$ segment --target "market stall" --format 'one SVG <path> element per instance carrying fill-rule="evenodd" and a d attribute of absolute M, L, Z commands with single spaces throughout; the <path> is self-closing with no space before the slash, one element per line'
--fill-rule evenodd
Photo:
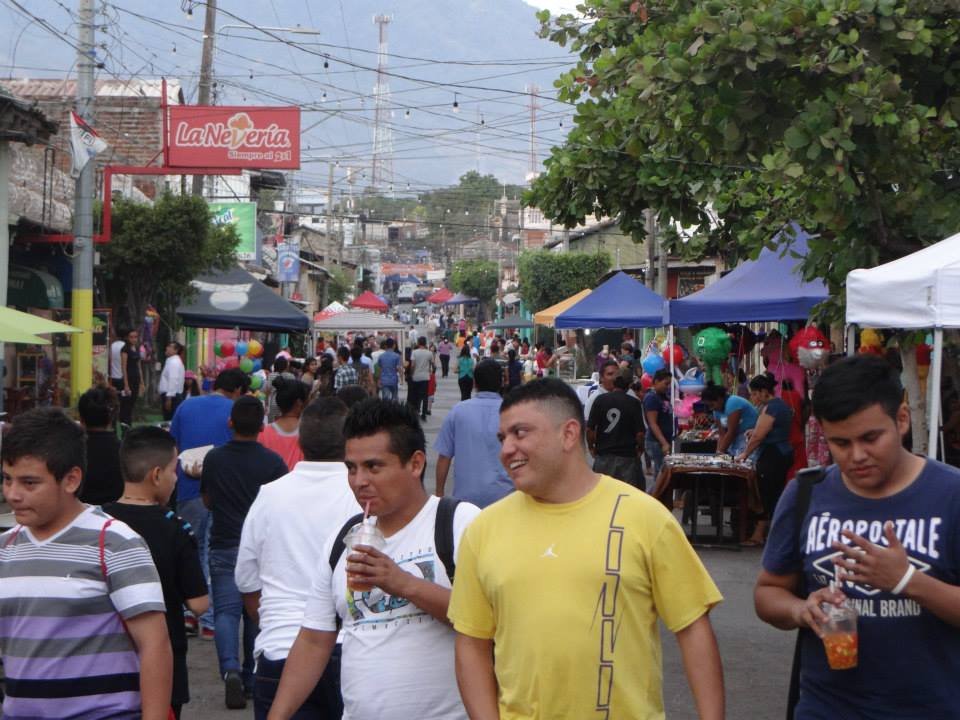
<path fill-rule="evenodd" d="M 345 336 L 349 333 L 378 334 L 388 335 L 394 337 L 402 354 L 404 349 L 404 343 L 406 336 L 405 325 L 382 314 L 361 310 L 350 310 L 336 314 L 314 323 L 314 331 Z"/>
<path fill-rule="evenodd" d="M 625 273 L 618 272 L 583 298 L 555 317 L 555 327 L 559 329 L 604 328 L 642 328 L 664 326 L 665 299 Z"/>
<path fill-rule="evenodd" d="M 386 312 L 389 308 L 388 304 L 372 292 L 368 290 L 364 292 L 349 303 L 350 307 L 354 309 L 370 310 L 380 312 Z"/>
<path fill-rule="evenodd" d="M 932 390 L 929 405 L 929 430 L 928 457 L 937 457 L 944 328 L 960 328 L 960 232 L 935 244 L 907 256 L 874 268 L 852 270 L 846 277 L 846 322 L 864 327 L 908 329 L 934 328 L 934 347 L 928 385 Z"/>
<path fill-rule="evenodd" d="M 580 291 L 569 297 L 557 303 L 534 314 L 534 323 L 537 325 L 542 325 L 553 328 L 556 317 L 589 295 L 593 291 L 589 288 Z"/>

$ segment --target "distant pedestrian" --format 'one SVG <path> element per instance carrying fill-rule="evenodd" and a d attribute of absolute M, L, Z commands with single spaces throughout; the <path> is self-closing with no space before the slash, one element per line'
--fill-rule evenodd
<path fill-rule="evenodd" d="M 461 402 L 471 398 L 474 382 L 474 373 L 475 361 L 469 345 L 465 344 L 461 349 L 458 359 L 458 364 L 457 368 L 458 376 L 458 383 L 461 395 Z"/>
<path fill-rule="evenodd" d="M 334 373 L 333 382 L 333 390 L 336 392 L 349 385 L 355 385 L 359 384 L 359 380 L 358 371 L 359 363 L 355 366 L 351 364 L 351 350 L 345 346 L 340 346 L 337 351 L 338 364 Z"/>
<path fill-rule="evenodd" d="M 443 378 L 447 377 L 449 373 L 450 358 L 454 346 L 445 336 L 440 342 L 437 349 Z"/>
<path fill-rule="evenodd" d="M 165 360 L 158 385 L 157 390 L 161 400 L 162 417 L 164 421 L 170 421 L 177 407 L 184 398 L 185 368 L 180 355 L 183 348 L 177 341 L 171 341 L 165 347 Z"/>
<path fill-rule="evenodd" d="M 428 409 L 428 389 L 431 370 L 433 363 L 433 355 L 427 348 L 426 337 L 422 336 L 418 338 L 416 349 L 412 353 L 408 364 L 411 374 L 411 379 L 408 385 L 407 404 L 412 406 L 420 416 L 422 420 L 426 420 Z"/>
<path fill-rule="evenodd" d="M 639 400 L 628 395 L 629 375 L 619 370 L 615 377 L 613 390 L 597 397 L 593 403 L 587 422 L 588 445 L 594 458 L 593 470 L 626 482 L 642 490 L 646 490 L 646 483 L 638 451 L 643 447 L 644 435 L 643 407 Z"/>
<path fill-rule="evenodd" d="M 384 352 L 377 358 L 377 366 L 379 370 L 378 382 L 380 391 L 380 397 L 385 400 L 398 400 L 399 373 L 402 359 L 396 349 L 395 341 L 391 338 L 386 338 Z"/>
<path fill-rule="evenodd" d="M 101 505 L 117 500 L 123 492 L 123 478 L 120 463 L 120 445 L 115 430 L 111 427 L 116 395 L 112 388 L 95 387 L 88 390 L 78 399 L 78 412 L 81 423 L 86 433 L 86 450 L 87 464 L 83 485 L 78 494 L 81 501 L 93 505 Z"/>
<path fill-rule="evenodd" d="M 265 425 L 258 436 L 260 444 L 281 456 L 290 470 L 303 458 L 298 441 L 298 430 L 301 413 L 307 401 L 307 387 L 301 381 L 278 378 L 274 380 L 274 388 L 279 414 L 274 421 Z"/>
<path fill-rule="evenodd" d="M 120 349 L 120 362 L 123 386 L 120 392 L 119 409 L 119 419 L 122 424 L 128 426 L 132 425 L 133 410 L 141 388 L 143 377 L 143 368 L 139 344 L 139 334 L 136 330 L 132 330 L 127 333 L 124 346 Z"/>

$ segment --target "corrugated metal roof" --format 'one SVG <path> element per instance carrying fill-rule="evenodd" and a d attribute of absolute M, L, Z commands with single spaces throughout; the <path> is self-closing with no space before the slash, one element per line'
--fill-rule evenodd
<path fill-rule="evenodd" d="M 76 80 L 59 78 L 17 78 L 4 81 L 4 85 L 13 93 L 22 97 L 35 98 L 54 98 L 71 97 L 76 95 Z M 128 81 L 109 79 L 96 80 L 96 95 L 102 97 L 136 97 L 159 98 L 161 94 L 162 79 L 132 79 Z M 167 87 L 168 102 L 177 103 L 177 97 L 181 84 L 176 80 L 168 80 Z"/>

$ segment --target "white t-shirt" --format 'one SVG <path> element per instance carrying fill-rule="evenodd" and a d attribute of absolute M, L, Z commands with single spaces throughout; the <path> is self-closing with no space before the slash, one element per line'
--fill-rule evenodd
<path fill-rule="evenodd" d="M 122 340 L 117 339 L 110 345 L 110 376 L 112 379 L 123 380 L 123 373 L 121 365 L 121 352 L 126 343 Z"/>
<path fill-rule="evenodd" d="M 584 416 L 585 420 L 588 420 L 594 402 L 596 398 L 606 393 L 608 391 L 602 386 L 597 386 L 596 389 L 589 393 L 585 403 Z"/>
<path fill-rule="evenodd" d="M 261 488 L 244 522 L 235 572 L 236 587 L 243 593 L 261 591 L 260 610 L 260 631 L 255 642 L 255 654 L 276 661 L 286 659 L 301 626 L 305 606 L 318 569 L 318 558 L 329 558 L 329 550 L 321 554 L 329 535 L 335 535 L 349 519 L 362 511 L 349 486 L 344 463 L 299 461 L 292 472 Z"/>
<path fill-rule="evenodd" d="M 328 563 L 336 532 L 326 542 L 320 556 L 320 569 L 304 613 L 303 626 L 314 630 L 335 631 L 337 615 L 343 620 L 341 687 L 344 704 L 344 720 L 467 720 L 456 682 L 454 660 L 454 631 L 405 599 L 386 596 L 378 587 L 366 593 L 347 593 L 345 563 L 348 552 L 344 550 L 333 572 Z M 431 496 L 417 515 L 402 530 L 387 538 L 384 552 L 404 570 L 448 588 L 452 586 L 434 547 L 435 521 L 439 498 Z M 454 557 L 457 553 L 463 532 L 480 511 L 475 505 L 462 502 L 457 507 L 454 518 Z"/>
<path fill-rule="evenodd" d="M 433 359 L 433 355 L 427 348 L 419 347 L 413 351 L 411 356 L 412 378 L 413 381 L 428 381 L 430 376 L 430 366 Z"/>

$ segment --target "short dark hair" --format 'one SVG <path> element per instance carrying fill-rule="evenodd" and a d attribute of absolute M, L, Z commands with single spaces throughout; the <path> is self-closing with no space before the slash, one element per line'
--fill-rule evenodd
<path fill-rule="evenodd" d="M 260 400 L 251 396 L 242 396 L 236 399 L 231 409 L 230 418 L 233 423 L 234 434 L 249 437 L 258 435 L 262 428 L 264 415 L 264 407 Z"/>
<path fill-rule="evenodd" d="M 78 403 L 78 413 L 84 425 L 89 428 L 105 428 L 109 426 L 115 408 L 114 393 L 110 389 L 103 387 L 92 387 L 80 396 Z"/>
<path fill-rule="evenodd" d="M 665 368 L 661 368 L 655 372 L 653 378 L 653 382 L 659 382 L 664 379 L 672 378 L 672 374 L 670 370 Z"/>
<path fill-rule="evenodd" d="M 350 350 L 350 357 L 353 363 L 357 368 L 359 370 L 360 363 L 362 362 L 361 358 L 363 357 L 363 351 L 361 346 L 355 344 Z"/>
<path fill-rule="evenodd" d="M 759 391 L 766 391 L 770 393 L 774 393 L 776 388 L 777 382 L 774 378 L 766 374 L 758 375 L 751 379 L 749 383 L 749 389 Z"/>
<path fill-rule="evenodd" d="M 584 407 L 573 388 L 563 381 L 556 378 L 542 378 L 514 387 L 505 397 L 500 407 L 501 414 L 514 406 L 527 402 L 533 402 L 551 405 L 556 414 L 563 416 L 563 420 L 572 419 L 579 423 L 581 438 L 585 439 Z"/>
<path fill-rule="evenodd" d="M 174 345 L 177 355 L 183 351 L 183 345 L 176 340 L 172 340 L 167 343 L 167 346 Z"/>
<path fill-rule="evenodd" d="M 614 380 L 614 388 L 621 390 L 626 390 L 630 388 L 631 382 L 630 377 L 623 374 L 624 373 L 619 373 Z"/>
<path fill-rule="evenodd" d="M 812 394 L 813 412 L 818 420 L 832 422 L 841 421 L 875 404 L 879 404 L 885 413 L 895 419 L 903 400 L 903 389 L 898 373 L 883 358 L 862 354 L 843 359 L 825 368 L 815 386 Z"/>
<path fill-rule="evenodd" d="M 411 406 L 393 401 L 371 398 L 354 405 L 346 419 L 343 432 L 345 440 L 362 437 L 368 437 L 384 431 L 390 436 L 389 451 L 398 456 L 402 463 L 407 463 L 416 451 L 426 453 L 426 440 L 418 416 Z"/>
<path fill-rule="evenodd" d="M 602 364 L 600 370 L 600 374 L 602 375 L 607 367 L 616 367 L 619 371 L 619 364 L 616 360 L 610 359 L 606 359 Z"/>
<path fill-rule="evenodd" d="M 287 358 L 282 356 L 275 358 L 273 362 L 273 371 L 278 373 L 283 372 L 287 370 L 289 364 Z"/>
<path fill-rule="evenodd" d="M 130 429 L 125 435 L 120 448 L 120 462 L 122 474 L 125 481 L 135 483 L 142 482 L 153 468 L 167 466 L 176 454 L 176 441 L 168 431 L 155 426 L 141 426 Z"/>
<path fill-rule="evenodd" d="M 306 402 L 308 395 L 308 389 L 306 385 L 299 380 L 280 377 L 276 377 L 272 384 L 275 389 L 275 396 L 278 409 L 283 413 L 285 413 L 292 409 L 297 401 Z"/>
<path fill-rule="evenodd" d="M 423 346 L 425 347 L 427 343 L 427 338 L 424 336 L 419 336 L 417 340 L 417 345 L 419 346 Z"/>
<path fill-rule="evenodd" d="M 340 346 L 337 350 L 337 357 L 342 360 L 346 360 L 350 359 L 351 355 L 350 349 L 345 346 Z"/>
<path fill-rule="evenodd" d="M 249 381 L 245 373 L 238 368 L 229 368 L 221 371 L 215 378 L 213 388 L 215 390 L 222 390 L 228 393 L 232 393 L 239 389 L 242 390 Z"/>
<path fill-rule="evenodd" d="M 81 426 L 72 420 L 60 408 L 37 408 L 25 412 L 15 417 L 9 430 L 3 438 L 2 449 L 2 462 L 13 464 L 25 457 L 34 457 L 44 461 L 47 468 L 59 483 L 73 467 L 79 467 L 85 475 L 86 469 L 86 449 L 85 434 Z"/>
<path fill-rule="evenodd" d="M 371 397 L 366 389 L 357 384 L 352 384 L 340 388 L 335 394 L 348 408 L 352 408 L 356 404 Z"/>
<path fill-rule="evenodd" d="M 500 392 L 502 385 L 502 373 L 501 366 L 494 360 L 488 358 L 480 361 L 475 367 L 473 372 L 475 385 L 478 392 Z"/>
<path fill-rule="evenodd" d="M 344 447 L 343 426 L 348 410 L 347 405 L 338 397 L 321 397 L 310 403 L 304 410 L 300 417 L 298 441 L 304 455 L 304 460 L 316 462 L 327 461 L 335 462 L 344 460 Z"/>
<path fill-rule="evenodd" d="M 717 385 L 712 382 L 709 382 L 701 393 L 701 398 L 703 401 L 712 402 L 726 399 L 729 394 L 727 388 L 721 385 Z"/>
<path fill-rule="evenodd" d="M 394 339 L 391 337 L 389 337 L 384 341 L 385 347 L 389 349 L 394 347 L 395 343 Z"/>

